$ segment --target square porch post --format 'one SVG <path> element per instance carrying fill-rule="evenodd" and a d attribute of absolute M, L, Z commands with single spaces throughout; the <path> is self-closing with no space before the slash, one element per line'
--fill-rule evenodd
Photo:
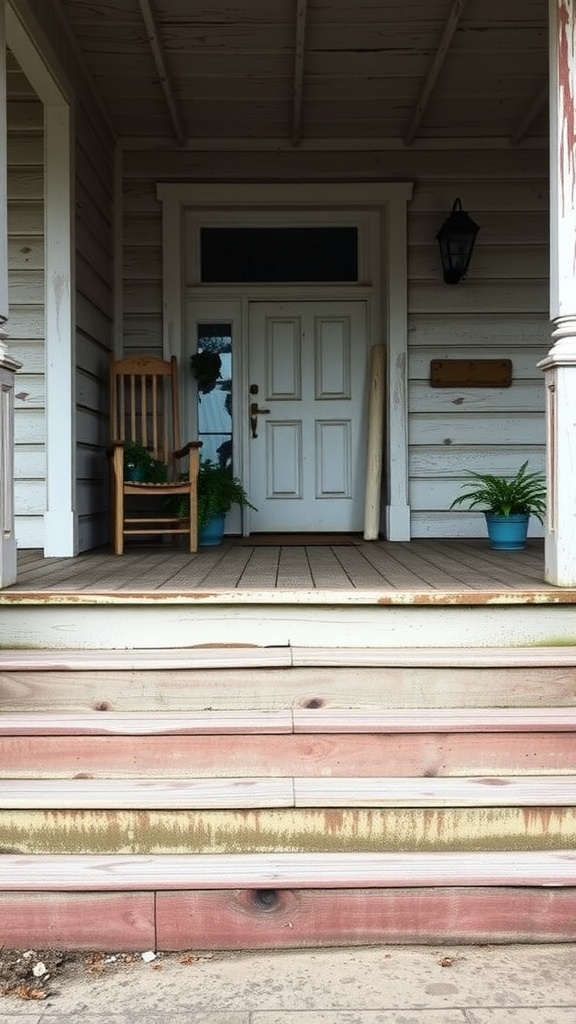
<path fill-rule="evenodd" d="M 550 78 L 550 311 L 553 345 L 546 358 L 538 364 L 545 374 L 546 398 L 548 505 L 545 545 L 545 575 L 547 582 L 564 587 L 576 587 L 576 9 L 576 0 L 549 0 Z"/>
<path fill-rule="evenodd" d="M 0 0 L 0 239 L 0 587 L 10 586 L 16 579 L 16 544 L 14 524 L 14 381 L 16 370 L 21 366 L 7 352 L 5 341 L 7 337 L 5 326 L 8 315 L 7 211 L 7 160 L 6 115 L 5 0 Z"/>

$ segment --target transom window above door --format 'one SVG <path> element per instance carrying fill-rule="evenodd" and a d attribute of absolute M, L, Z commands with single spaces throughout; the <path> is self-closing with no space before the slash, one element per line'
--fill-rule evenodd
<path fill-rule="evenodd" d="M 201 227 L 200 232 L 200 275 L 202 283 L 328 283 L 359 282 L 359 255 L 358 228 L 354 226 L 313 226 L 309 227 L 271 226 L 227 227 Z"/>

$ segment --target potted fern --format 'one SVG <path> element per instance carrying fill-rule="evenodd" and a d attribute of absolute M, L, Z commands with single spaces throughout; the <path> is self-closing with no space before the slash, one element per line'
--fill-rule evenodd
<path fill-rule="evenodd" d="M 200 465 L 197 490 L 199 542 L 201 546 L 213 546 L 221 543 L 224 531 L 225 515 L 234 506 L 253 508 L 239 479 L 234 477 L 230 467 L 222 467 L 208 459 L 202 459 Z"/>
<path fill-rule="evenodd" d="M 164 463 L 156 459 L 150 449 L 135 441 L 127 441 L 124 445 L 124 479 L 127 481 L 143 483 L 161 483 L 167 480 L 167 468 Z"/>
<path fill-rule="evenodd" d="M 530 515 L 534 515 L 542 524 L 546 507 L 546 482 L 543 474 L 535 472 L 528 472 L 528 461 L 525 461 L 513 477 L 505 477 L 473 472 L 468 473 L 471 483 L 462 485 L 469 488 L 455 499 L 449 508 L 465 504 L 470 509 L 479 508 L 484 511 L 490 544 L 493 549 L 502 550 L 522 550 L 525 546 Z"/>

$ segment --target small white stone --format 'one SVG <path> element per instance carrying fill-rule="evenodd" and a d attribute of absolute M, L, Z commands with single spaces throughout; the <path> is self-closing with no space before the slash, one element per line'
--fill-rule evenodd
<path fill-rule="evenodd" d="M 144 962 L 149 963 L 156 959 L 157 957 L 156 953 L 152 951 L 146 951 L 141 954 L 141 957 Z"/>
<path fill-rule="evenodd" d="M 47 972 L 47 968 L 43 962 L 39 962 L 34 965 L 32 972 L 35 978 L 39 978 L 43 977 Z"/>

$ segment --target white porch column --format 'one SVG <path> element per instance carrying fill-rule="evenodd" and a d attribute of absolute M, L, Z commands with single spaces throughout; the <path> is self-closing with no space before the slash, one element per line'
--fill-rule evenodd
<path fill-rule="evenodd" d="M 8 315 L 7 211 L 7 163 L 6 116 L 5 0 L 0 0 L 0 587 L 8 586 L 16 581 L 16 542 L 14 526 L 14 376 L 20 365 L 8 354 L 5 342 L 7 337 L 5 326 Z"/>
<path fill-rule="evenodd" d="M 544 372 L 547 398 L 547 448 L 548 510 L 545 545 L 545 575 L 547 581 L 558 586 L 576 587 L 576 0 L 549 0 L 550 82 L 550 311 L 553 345 L 548 355 L 539 365 Z"/>

